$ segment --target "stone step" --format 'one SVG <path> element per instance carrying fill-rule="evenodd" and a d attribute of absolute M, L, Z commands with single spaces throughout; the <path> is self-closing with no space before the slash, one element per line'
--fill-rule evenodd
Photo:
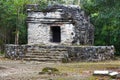
<path fill-rule="evenodd" d="M 54 59 L 42 58 L 24 58 L 25 61 L 34 61 L 47 62 L 61 62 L 61 59 Z"/>
<path fill-rule="evenodd" d="M 46 51 L 53 50 L 66 50 L 66 48 L 30 48 L 32 49 L 28 48 L 28 50 L 42 50 L 43 51 L 48 50 Z"/>
<path fill-rule="evenodd" d="M 60 51 L 56 50 L 58 51 L 54 51 L 50 50 L 52 51 L 27 51 L 27 53 L 45 53 L 56 52 L 64 52 L 62 51 Z M 65 53 L 66 51 L 67 50 L 64 51 Z"/>
<path fill-rule="evenodd" d="M 54 55 L 52 54 L 62 54 L 62 51 L 61 53 L 60 52 L 56 52 L 56 53 L 55 52 L 47 53 L 38 53 L 32 52 L 34 53 L 25 53 L 28 54 L 32 54 L 41 55 L 39 54 L 46 55 L 51 55 L 49 54 Z"/>
<path fill-rule="evenodd" d="M 68 49 L 65 48 L 28 48 L 27 51 L 64 51 Z"/>
<path fill-rule="evenodd" d="M 64 54 L 68 52 L 67 51 L 65 48 L 50 48 L 48 49 L 44 48 L 46 49 L 42 48 L 44 49 L 40 48 L 33 48 L 31 49 L 29 48 L 24 58 L 24 60 L 29 61 L 40 61 L 44 62 L 42 61 L 47 62 L 54 62 L 58 61 L 56 62 L 60 61 L 58 62 L 62 61 L 62 58 L 64 58 Z"/>
<path fill-rule="evenodd" d="M 26 57 L 28 55 L 29 57 L 29 55 L 42 56 L 61 56 L 65 54 L 60 53 L 62 54 L 58 53 L 26 53 Z"/>
<path fill-rule="evenodd" d="M 50 53 L 50 51 L 27 51 L 27 53 Z"/>
<path fill-rule="evenodd" d="M 57 59 L 64 58 L 64 56 L 44 56 L 40 55 L 42 56 L 31 55 L 27 55 L 23 58 L 46 58 L 53 59 Z"/>

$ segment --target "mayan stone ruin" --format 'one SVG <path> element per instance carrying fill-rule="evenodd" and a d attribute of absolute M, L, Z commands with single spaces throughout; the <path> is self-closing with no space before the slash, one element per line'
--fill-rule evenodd
<path fill-rule="evenodd" d="M 45 12 L 37 11 L 32 11 L 30 7 L 28 10 L 28 17 L 27 21 L 28 25 L 28 44 L 31 44 L 52 45 L 56 43 L 56 44 L 61 45 L 59 44 L 66 45 L 92 45 L 94 42 L 94 28 L 92 24 L 91 24 L 89 19 L 88 16 L 86 16 L 83 10 L 78 6 L 70 6 L 56 5 L 52 5 L 54 6 L 49 6 L 43 11 Z"/>
<path fill-rule="evenodd" d="M 30 61 L 51 61 L 55 62 L 58 61 L 62 62 L 81 61 L 100 61 L 109 60 L 114 58 L 114 50 L 115 52 L 114 46 L 94 46 L 94 30 L 95 30 L 94 26 L 90 23 L 90 19 L 80 7 L 75 5 L 67 5 L 69 6 L 63 5 L 55 5 L 49 6 L 45 9 L 42 11 L 39 10 L 39 6 L 37 4 L 33 4 L 31 5 L 27 5 L 27 10 L 28 16 L 27 16 L 28 32 L 28 44 L 24 45 L 6 45 L 5 48 L 6 54 L 5 56 L 9 58 L 16 59 L 22 59 Z"/>

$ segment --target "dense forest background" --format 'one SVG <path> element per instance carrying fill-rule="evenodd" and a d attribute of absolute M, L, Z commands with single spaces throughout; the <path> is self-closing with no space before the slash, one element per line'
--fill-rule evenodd
<path fill-rule="evenodd" d="M 0 45 L 2 50 L 2 45 L 7 44 L 26 44 L 27 42 L 27 31 L 26 16 L 27 18 L 26 5 L 29 4 L 38 4 L 40 5 L 40 9 L 43 10 L 47 5 L 60 4 L 67 4 L 65 5 L 72 4 L 81 6 L 81 8 L 85 10 L 86 14 L 87 14 L 90 16 L 91 22 L 95 27 L 95 44 L 93 45 L 114 45 L 116 50 L 116 55 L 120 55 L 120 0 L 0 0 Z"/>

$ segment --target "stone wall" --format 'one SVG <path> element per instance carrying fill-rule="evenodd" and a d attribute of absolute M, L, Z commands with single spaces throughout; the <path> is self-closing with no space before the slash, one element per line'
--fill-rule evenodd
<path fill-rule="evenodd" d="M 53 26 L 60 26 L 61 30 L 61 40 L 60 44 L 68 45 L 72 45 L 73 38 L 75 34 L 73 30 L 74 28 L 75 27 L 71 24 L 48 24 L 50 25 L 46 24 L 39 24 L 41 23 L 35 24 L 29 23 L 28 26 L 28 44 L 31 45 L 36 44 L 47 45 L 51 45 L 55 44 L 50 41 L 50 40 L 52 36 L 51 37 L 51 32 L 50 27 Z"/>
<path fill-rule="evenodd" d="M 5 47 L 5 57 L 11 59 L 20 59 L 24 58 L 25 54 L 27 49 L 25 45 L 16 45 L 10 44 L 6 44 Z"/>
<path fill-rule="evenodd" d="M 114 46 L 73 46 L 71 47 L 67 47 L 67 49 L 70 61 L 102 61 L 109 60 L 114 58 Z"/>
<path fill-rule="evenodd" d="M 39 57 L 37 58 L 42 59 L 40 55 L 45 56 L 50 57 L 54 55 L 58 55 L 55 57 L 59 57 L 59 59 L 63 59 L 69 61 L 69 62 L 74 61 L 101 61 L 110 60 L 114 58 L 114 46 L 47 46 L 31 45 L 24 46 L 10 45 L 6 45 L 5 50 L 6 54 L 4 55 L 9 58 L 17 59 L 21 59 L 28 55 L 29 55 L 29 59 L 30 58 L 33 58 L 31 57 L 30 56 L 34 56 L 32 55 Z M 37 55 L 34 54 L 38 53 L 37 54 Z M 26 51 L 27 48 L 27 53 Z"/>

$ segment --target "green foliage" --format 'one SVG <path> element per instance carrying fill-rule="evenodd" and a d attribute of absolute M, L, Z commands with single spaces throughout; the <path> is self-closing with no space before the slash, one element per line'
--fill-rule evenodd
<path fill-rule="evenodd" d="M 37 1 L 35 0 L 1 0 L 0 3 L 0 14 L 1 12 L 0 17 L 0 23 L 1 21 L 0 26 L 0 41 L 2 41 L 4 43 L 11 44 L 9 43 L 14 43 L 15 41 L 15 36 L 18 31 L 19 31 L 19 42 L 20 44 L 24 44 L 27 43 L 27 26 L 25 22 L 26 22 L 25 20 L 27 15 L 26 14 L 26 10 L 25 12 L 26 8 L 26 4 L 36 3 L 35 2 Z"/>
<path fill-rule="evenodd" d="M 27 43 L 27 26 L 25 22 L 26 22 L 25 20 L 27 16 L 26 9 L 26 4 L 36 4 L 36 3 L 40 5 L 40 9 L 43 10 L 47 5 L 60 4 L 71 4 L 80 5 L 87 13 L 90 17 L 92 23 L 95 27 L 95 45 L 114 45 L 116 49 L 116 53 L 118 56 L 118 54 L 120 55 L 120 19 L 120 0 L 0 0 L 0 45 L 4 43 L 14 43 L 15 41 L 15 36 L 18 31 L 19 33 L 19 42 L 20 44 L 24 44 Z"/>
<path fill-rule="evenodd" d="M 47 6 L 48 5 L 48 1 L 46 0 L 40 0 L 39 3 L 40 4 L 39 8 L 40 10 L 44 10 Z"/>
<path fill-rule="evenodd" d="M 0 45 L 3 45 L 3 41 L 1 39 L 0 41 Z"/>
<path fill-rule="evenodd" d="M 119 51 L 120 45 L 120 39 L 119 41 L 120 35 L 120 12 L 119 14 L 120 10 L 119 8 L 120 4 L 120 1 L 118 0 L 81 0 L 82 6 L 83 9 L 90 15 L 92 24 L 94 24 L 95 28 L 95 45 L 114 45 L 116 49 L 116 54 L 120 53 L 120 49 Z"/>

